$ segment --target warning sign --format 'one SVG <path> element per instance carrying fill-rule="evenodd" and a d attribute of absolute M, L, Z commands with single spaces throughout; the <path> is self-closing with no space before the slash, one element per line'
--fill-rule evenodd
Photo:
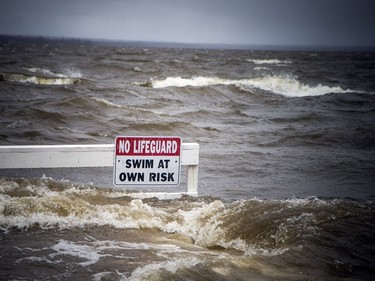
<path fill-rule="evenodd" d="M 131 185 L 178 185 L 180 180 L 180 172 L 181 138 L 177 137 L 129 137 L 121 136 L 116 138 L 115 145 L 114 174 L 114 184 L 118 186 Z"/>

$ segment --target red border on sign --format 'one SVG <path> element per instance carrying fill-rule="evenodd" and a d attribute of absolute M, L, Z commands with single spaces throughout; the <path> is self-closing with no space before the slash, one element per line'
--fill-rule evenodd
<path fill-rule="evenodd" d="M 118 156 L 181 156 L 181 143 L 182 142 L 180 137 L 124 137 L 120 136 L 116 137 L 115 144 L 115 155 Z"/>

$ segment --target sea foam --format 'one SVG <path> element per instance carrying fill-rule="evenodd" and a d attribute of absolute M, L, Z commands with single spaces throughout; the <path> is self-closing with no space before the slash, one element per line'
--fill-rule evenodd
<path fill-rule="evenodd" d="M 14 229 L 26 229 L 37 226 L 43 229 L 59 228 L 64 229 L 79 228 L 99 226 L 108 226 L 120 229 L 157 229 L 166 233 L 178 234 L 188 238 L 196 245 L 202 247 L 212 247 L 219 246 L 238 250 L 247 255 L 278 255 L 297 243 L 299 237 L 306 235 L 316 235 L 317 227 L 321 221 L 332 220 L 332 214 L 336 217 L 346 216 L 348 211 L 346 206 L 341 210 L 337 208 L 341 203 L 337 201 L 325 201 L 313 198 L 282 200 L 266 200 L 250 199 L 226 204 L 219 200 L 207 202 L 201 201 L 187 201 L 149 202 L 139 199 L 127 198 L 127 192 L 107 190 L 84 186 L 77 186 L 66 183 L 58 183 L 47 180 L 17 181 L 1 179 L 0 184 L 1 189 L 0 198 L 0 229 L 7 231 Z M 58 249 L 63 252 L 73 244 L 60 243 Z M 86 258 L 87 262 L 93 262 L 97 257 L 94 252 L 93 259 Z M 171 249 L 169 245 L 167 251 L 177 249 Z M 84 252 L 83 248 L 78 252 Z"/>
<path fill-rule="evenodd" d="M 187 78 L 177 77 L 168 77 L 162 80 L 152 80 L 146 83 L 139 85 L 151 86 L 152 88 L 185 87 L 189 86 L 194 87 L 204 87 L 216 85 L 234 85 L 245 91 L 252 91 L 255 89 L 259 89 L 264 91 L 289 97 L 319 96 L 331 93 L 345 93 L 354 92 L 353 90 L 347 89 L 343 89 L 337 85 L 333 87 L 319 84 L 311 86 L 303 83 L 293 76 L 268 76 L 257 78 L 242 79 L 236 80 L 213 77 L 198 77 Z"/>

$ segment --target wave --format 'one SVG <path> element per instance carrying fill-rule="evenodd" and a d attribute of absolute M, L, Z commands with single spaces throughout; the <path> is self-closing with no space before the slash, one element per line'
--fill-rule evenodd
<path fill-rule="evenodd" d="M 319 96 L 332 93 L 349 93 L 355 91 L 348 89 L 343 89 L 339 86 L 333 87 L 328 86 L 319 84 L 315 86 L 310 86 L 300 82 L 296 78 L 292 77 L 284 76 L 267 76 L 265 77 L 245 80 L 244 82 L 237 85 L 243 89 L 247 87 L 252 88 L 256 88 L 288 97 L 298 97 L 315 96 Z"/>
<path fill-rule="evenodd" d="M 27 83 L 39 85 L 67 85 L 78 84 L 81 80 L 78 78 L 74 77 L 56 76 L 58 77 L 40 76 L 30 75 L 15 73 L 0 73 L 0 82 L 6 82 L 23 83 Z"/>
<path fill-rule="evenodd" d="M 270 59 L 266 60 L 268 59 L 259 60 L 261 59 L 246 59 L 246 61 L 259 65 L 264 64 L 273 64 L 277 65 L 282 64 L 289 64 L 293 62 L 286 60 Z"/>
<path fill-rule="evenodd" d="M 109 101 L 103 98 L 91 97 L 91 99 L 95 101 L 108 107 L 118 108 L 122 108 L 124 107 L 120 105 Z"/>
<path fill-rule="evenodd" d="M 319 84 L 315 86 L 310 86 L 300 82 L 295 77 L 289 76 L 268 76 L 256 78 L 233 80 L 214 77 L 203 77 L 198 77 L 189 78 L 175 77 L 168 77 L 163 80 L 151 80 L 141 83 L 137 83 L 136 85 L 155 88 L 180 87 L 185 87 L 189 86 L 196 87 L 204 87 L 216 85 L 234 85 L 240 88 L 241 90 L 250 91 L 257 89 L 289 97 L 319 96 L 331 93 L 345 93 L 356 92 L 349 89 L 343 89 L 339 86 L 333 87 Z"/>
<path fill-rule="evenodd" d="M 101 106 L 117 109 L 122 109 L 126 110 L 130 112 L 135 116 L 137 116 L 137 114 L 144 116 L 146 115 L 144 114 L 161 115 L 167 115 L 162 112 L 158 112 L 157 110 L 147 109 L 145 109 L 128 105 L 119 104 L 115 103 L 103 98 L 94 97 L 90 97 L 90 99 L 94 101 L 100 105 Z M 140 127 L 145 124 L 140 124 L 136 124 L 141 126 Z M 170 125 L 172 124 L 167 124 Z"/>
<path fill-rule="evenodd" d="M 255 72 L 256 71 L 269 70 L 270 70 L 270 68 L 262 66 L 258 66 L 260 67 L 254 67 Z"/>
<path fill-rule="evenodd" d="M 128 197 L 128 192 L 112 189 L 99 189 L 92 186 L 75 185 L 68 182 L 59 182 L 45 178 L 40 179 L 20 179 L 16 180 L 0 179 L 0 230 L 5 231 L 38 227 L 44 229 L 65 229 L 101 226 L 108 226 L 120 229 L 155 229 L 168 233 L 175 233 L 189 238 L 196 245 L 206 247 L 233 249 L 241 252 L 245 255 L 278 255 L 291 248 L 300 246 L 301 240 L 319 235 L 324 231 L 339 231 L 334 225 L 343 221 L 343 225 L 350 225 L 350 221 L 373 220 L 374 202 L 348 202 L 335 199 L 323 200 L 313 197 L 303 199 L 269 200 L 250 199 L 231 203 L 225 203 L 219 199 L 208 198 L 204 200 L 188 198 L 176 200 L 161 201 L 153 199 L 135 199 Z"/>
<path fill-rule="evenodd" d="M 49 76 L 62 77 L 60 78 L 66 77 L 77 78 L 81 78 L 82 76 L 82 74 L 78 71 L 77 71 L 70 69 L 66 69 L 64 72 L 65 74 L 54 72 L 48 69 L 44 68 L 39 68 L 35 67 L 31 68 L 24 67 L 23 69 L 27 70 L 28 72 L 40 74 Z"/>

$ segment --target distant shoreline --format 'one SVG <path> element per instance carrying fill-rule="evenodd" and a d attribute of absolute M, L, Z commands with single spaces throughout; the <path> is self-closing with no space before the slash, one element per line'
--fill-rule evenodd
<path fill-rule="evenodd" d="M 64 37 L 36 36 L 12 35 L 0 34 L 0 43 L 7 41 L 29 42 L 46 44 L 51 42 L 69 44 L 79 44 L 104 46 L 121 47 L 159 48 L 186 49 L 197 49 L 238 50 L 261 51 L 300 51 L 345 52 L 375 52 L 375 46 L 319 46 L 297 45 L 268 45 L 228 44 L 196 43 L 163 42 L 119 40 L 86 38 Z"/>

